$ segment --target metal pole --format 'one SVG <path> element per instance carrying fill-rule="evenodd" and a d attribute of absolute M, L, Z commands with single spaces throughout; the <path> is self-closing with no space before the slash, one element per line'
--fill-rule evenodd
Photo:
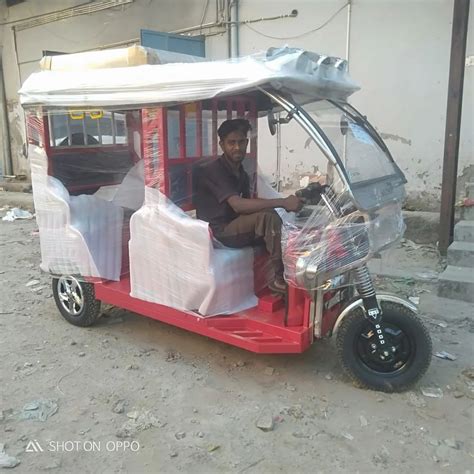
<path fill-rule="evenodd" d="M 0 131 L 2 138 L 3 164 L 3 175 L 13 175 L 13 169 L 11 156 L 8 114 L 6 100 L 5 87 L 3 75 L 3 65 L 2 61 L 3 57 L 2 51 L 0 59 Z M 0 165 L 0 176 L 2 173 L 2 168 Z"/>
<path fill-rule="evenodd" d="M 458 157 L 460 134 L 463 89 L 468 23 L 470 0 L 455 0 L 454 5 L 450 63 L 446 121 L 444 156 L 440 215 L 439 248 L 440 253 L 444 255 L 453 239 L 453 235 L 455 211 L 456 187 L 458 164 Z"/>
<path fill-rule="evenodd" d="M 276 126 L 277 146 L 277 151 L 276 155 L 277 159 L 276 170 L 276 190 L 281 193 L 281 126 L 279 122 Z M 280 117 L 280 113 L 278 113 L 278 120 Z"/>
<path fill-rule="evenodd" d="M 238 21 L 239 21 L 238 17 L 239 13 L 238 6 L 238 0 L 231 0 L 229 5 L 230 11 L 230 57 L 235 58 L 239 56 L 239 26 Z"/>
<path fill-rule="evenodd" d="M 352 0 L 348 0 L 347 20 L 346 35 L 346 58 L 348 66 L 348 70 L 349 72 L 350 61 L 349 63 L 350 53 L 350 46 L 351 26 L 351 22 L 352 4 Z"/>
<path fill-rule="evenodd" d="M 349 71 L 350 63 L 350 47 L 351 25 L 352 1 L 353 0 L 348 0 L 347 18 L 346 37 L 346 51 L 347 71 Z M 344 134 L 343 139 L 343 162 L 346 167 L 347 165 L 347 134 Z"/>

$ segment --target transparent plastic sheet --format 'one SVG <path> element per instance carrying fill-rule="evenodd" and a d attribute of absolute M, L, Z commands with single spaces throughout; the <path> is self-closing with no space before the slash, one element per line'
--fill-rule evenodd
<path fill-rule="evenodd" d="M 141 66 L 108 70 L 76 72 L 72 90 L 66 72 L 58 71 L 56 78 L 66 80 L 64 88 L 48 83 L 47 74 L 38 83 L 36 78 L 22 92 L 27 106 L 43 100 L 46 107 L 30 113 L 28 130 L 35 200 L 38 204 L 43 269 L 56 274 L 72 274 L 116 280 L 130 272 L 131 295 L 144 300 L 199 314 L 203 317 L 236 312 L 255 306 L 258 292 L 273 278 L 268 260 L 262 248 L 228 249 L 215 239 L 207 223 L 196 219 L 194 189 L 197 166 L 220 155 L 216 130 L 223 121 L 232 118 L 246 118 L 252 126 L 244 168 L 250 177 L 250 197 L 278 197 L 276 193 L 258 171 L 257 161 L 258 117 L 265 115 L 271 106 L 269 99 L 255 86 L 291 91 L 303 102 L 320 97 L 342 99 L 357 89 L 347 76 L 344 61 L 295 50 L 285 49 L 228 62 L 222 71 L 216 67 L 223 62 L 201 63 L 202 71 L 183 64 L 156 66 L 156 78 L 143 78 Z M 399 200 L 395 196 L 390 203 L 378 201 L 379 191 L 376 186 L 361 186 L 367 203 L 378 210 L 366 214 L 353 209 L 337 219 L 320 204 L 314 205 L 304 217 L 278 210 L 283 222 L 282 241 L 286 279 L 295 286 L 310 289 L 323 285 L 320 281 L 347 271 L 364 262 L 377 250 L 394 242 L 403 232 Z M 382 178 L 393 170 L 386 163 L 387 155 L 360 124 L 325 100 L 317 105 L 315 115 L 343 159 L 352 184 Z M 311 144 L 307 132 L 289 115 L 285 123 L 291 138 L 302 142 L 297 154 L 316 175 L 327 167 L 327 157 L 323 156 L 324 164 L 316 159 L 317 146 Z M 338 205 L 350 202 L 351 189 L 329 170 L 326 177 Z M 116 78 L 109 85 L 102 82 L 108 76 Z M 82 78 L 87 88 L 80 90 Z M 343 137 L 329 135 L 334 131 Z M 239 92 L 227 97 L 229 91 Z M 147 101 L 154 103 L 143 108 Z"/>
<path fill-rule="evenodd" d="M 178 103 L 213 98 L 223 95 L 254 90 L 259 86 L 292 93 L 300 103 L 318 98 L 331 98 L 337 100 L 344 100 L 359 88 L 348 75 L 346 62 L 341 59 L 293 48 L 272 48 L 267 51 L 244 57 L 229 60 L 186 63 L 148 64 L 131 67 L 116 67 L 96 69 L 92 66 L 81 70 L 80 74 L 75 70 L 45 70 L 31 75 L 25 82 L 19 92 L 21 104 L 25 107 L 44 105 L 51 107 L 61 107 L 110 106 L 120 108 L 131 108 L 148 104 Z M 78 62 L 87 64 L 86 53 L 79 53 Z M 73 63 L 76 55 L 72 54 L 67 57 L 67 64 Z M 98 52 L 92 52 L 90 61 L 93 65 Z"/>
<path fill-rule="evenodd" d="M 51 127 L 46 134 L 48 115 L 39 110 L 27 115 L 29 147 L 28 156 L 30 161 L 34 202 L 40 236 L 42 269 L 55 275 L 74 275 L 81 278 L 90 277 L 119 281 L 121 273 L 128 271 L 122 259 L 127 241 L 128 220 L 131 213 L 142 205 L 144 196 L 143 164 L 129 150 L 125 144 L 109 145 L 102 148 L 93 143 L 88 146 L 69 140 L 67 134 L 61 127 Z M 68 111 L 57 112 L 55 118 L 68 116 Z"/>
<path fill-rule="evenodd" d="M 271 268 L 263 248 L 228 249 L 214 238 L 208 224 L 195 218 L 192 175 L 193 167 L 201 158 L 212 159 L 215 137 L 212 113 L 198 124 L 195 105 L 189 104 L 173 111 L 157 108 L 120 112 L 81 110 L 30 111 L 27 120 L 34 197 L 40 235 L 42 259 L 41 268 L 55 276 L 73 275 L 80 279 L 95 278 L 116 280 L 130 272 L 131 295 L 140 299 L 207 316 L 232 313 L 256 306 L 256 293 L 265 288 L 272 277 Z M 257 186 L 271 190 L 269 183 L 257 184 L 256 147 L 253 141 L 246 164 L 254 194 Z M 246 117 L 255 125 L 256 111 L 247 104 Z M 219 125 L 227 116 L 227 102 L 221 104 L 223 113 L 219 115 Z M 159 135 L 163 124 L 162 119 L 167 121 L 166 141 Z M 185 136 L 181 134 L 179 111 L 183 112 Z M 198 130 L 203 135 L 198 154 Z M 255 130 L 250 141 L 257 139 Z"/>
<path fill-rule="evenodd" d="M 172 62 L 188 63 L 189 62 L 201 62 L 205 59 L 191 55 L 148 48 L 141 46 L 135 45 L 128 48 L 123 48 L 108 50 L 93 51 L 80 53 L 49 56 L 44 56 L 40 62 L 40 66 L 42 70 L 68 71 L 82 71 L 85 69 L 98 69 L 137 66 L 147 64 L 164 64 Z"/>
<path fill-rule="evenodd" d="M 291 214 L 284 221 L 282 243 L 286 280 L 292 285 L 309 290 L 326 287 L 350 284 L 350 278 L 335 278 L 365 263 L 377 252 L 394 244 L 404 233 L 404 225 L 401 210 L 404 194 L 404 177 L 392 160 L 384 144 L 357 113 L 344 104 L 324 100 L 306 104 L 304 108 L 309 118 L 318 124 L 342 162 L 341 171 L 337 170 L 335 165 L 319 152 L 313 139 L 309 139 L 293 122 L 282 126 L 282 137 L 293 140 L 296 155 L 307 162 L 306 169 L 313 165 L 313 171 L 305 175 L 299 182 L 302 189 L 296 192 L 305 199 L 305 206 L 298 215 Z"/>
<path fill-rule="evenodd" d="M 271 269 L 263 247 L 248 247 L 237 249 L 227 248 L 214 237 L 208 223 L 196 218 L 195 186 L 206 165 L 220 155 L 217 142 L 216 130 L 221 123 L 229 117 L 235 118 L 239 116 L 248 119 L 254 128 L 250 135 L 248 153 L 243 165 L 249 175 L 252 196 L 261 188 L 257 178 L 256 149 L 256 122 L 257 112 L 247 97 L 233 97 L 230 101 L 193 103 L 165 109 L 159 107 L 143 109 L 141 118 L 143 130 L 143 155 L 145 159 L 145 204 L 132 216 L 130 228 L 130 283 L 132 296 L 144 300 L 199 314 L 204 317 L 238 312 L 255 306 L 258 302 L 256 294 L 265 287 L 272 276 Z"/>
<path fill-rule="evenodd" d="M 285 270 L 285 278 L 291 285 L 309 290 L 347 285 L 352 284 L 349 279 L 335 278 L 365 263 L 377 252 L 391 245 L 402 237 L 405 229 L 400 202 L 392 202 L 370 213 L 359 212 L 353 205 L 348 192 L 341 180 L 333 179 L 325 190 L 325 197 L 333 209 L 343 209 L 342 215 L 334 214 L 323 201 L 311 202 L 298 214 L 284 221 L 282 236 L 282 245 Z"/>
<path fill-rule="evenodd" d="M 244 167 L 249 175 L 251 196 L 271 198 L 280 196 L 260 174 L 257 164 L 257 110 L 250 96 L 244 95 L 165 108 L 161 107 L 122 111 L 92 110 L 56 110 L 45 113 L 40 109 L 28 115 L 28 130 L 35 202 L 40 230 L 43 269 L 52 273 L 117 280 L 130 270 L 131 296 L 206 316 L 231 313 L 255 306 L 257 302 L 256 295 L 274 277 L 263 248 L 228 249 L 214 238 L 208 224 L 195 218 L 194 185 L 196 166 L 203 161 L 215 159 L 220 152 L 215 131 L 224 119 L 241 117 L 248 119 L 252 126 Z M 278 208 L 283 224 L 282 245 L 286 279 L 293 285 L 310 290 L 325 285 L 327 279 L 347 271 L 368 260 L 377 251 L 389 245 L 402 235 L 404 229 L 399 202 L 383 206 L 369 214 L 352 209 L 345 217 L 335 218 L 321 202 L 310 204 L 297 216 Z M 325 176 L 331 185 L 333 204 L 341 206 L 351 202 L 349 189 L 333 172 Z M 372 168 L 366 154 L 367 165 L 358 165 L 362 174 L 365 167 Z M 374 159 L 381 159 L 375 152 Z"/>
<path fill-rule="evenodd" d="M 203 316 L 234 313 L 255 306 L 258 302 L 254 292 L 254 275 L 253 271 L 254 249 L 250 247 L 239 249 L 228 249 L 214 243 L 207 223 L 191 217 L 170 201 L 157 189 L 146 187 L 144 206 L 131 217 L 130 260 L 131 296 L 144 300 L 165 305 L 185 311 L 194 311 Z"/>

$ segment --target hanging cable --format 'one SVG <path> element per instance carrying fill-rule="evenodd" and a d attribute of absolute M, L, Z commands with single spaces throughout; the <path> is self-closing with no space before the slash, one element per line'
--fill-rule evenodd
<path fill-rule="evenodd" d="M 102 0 L 95 2 L 89 2 L 65 9 L 41 15 L 36 15 L 27 19 L 16 21 L 13 27 L 16 31 L 20 31 L 49 23 L 71 18 L 81 15 L 86 15 L 108 9 L 122 6 L 133 3 L 136 0 Z"/>
<path fill-rule="evenodd" d="M 347 2 L 340 8 L 327 20 L 321 25 L 316 28 L 300 34 L 293 36 L 280 37 L 276 36 L 268 35 L 257 30 L 249 25 L 248 22 L 240 22 L 254 32 L 258 34 L 267 38 L 278 40 L 287 40 L 300 38 L 309 34 L 313 33 L 322 29 L 326 26 L 345 8 L 351 3 Z"/>
<path fill-rule="evenodd" d="M 204 22 L 205 16 L 206 16 L 209 5 L 210 0 L 206 0 L 205 6 L 203 12 L 201 19 L 200 24 L 201 27 L 200 32 L 202 32 L 202 26 Z"/>

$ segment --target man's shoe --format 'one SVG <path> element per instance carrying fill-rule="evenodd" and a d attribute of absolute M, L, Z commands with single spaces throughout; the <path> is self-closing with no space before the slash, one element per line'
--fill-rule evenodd
<path fill-rule="evenodd" d="M 285 294 L 287 290 L 287 286 L 286 282 L 282 279 L 281 278 L 277 278 L 270 283 L 269 283 L 268 287 L 272 292 L 281 293 Z"/>

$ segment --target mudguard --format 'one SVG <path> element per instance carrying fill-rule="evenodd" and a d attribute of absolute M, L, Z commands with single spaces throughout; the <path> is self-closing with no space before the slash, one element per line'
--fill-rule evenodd
<path fill-rule="evenodd" d="M 416 314 L 418 313 L 418 308 L 412 303 L 398 296 L 392 294 L 386 293 L 380 293 L 376 295 L 378 303 L 386 301 L 399 304 L 404 306 Z M 363 302 L 362 298 L 357 298 L 348 303 L 348 304 L 343 310 L 338 317 L 334 325 L 332 332 L 333 335 L 336 334 L 344 318 L 349 314 L 355 309 L 359 307 L 364 308 Z M 382 318 L 383 321 L 383 315 Z"/>

